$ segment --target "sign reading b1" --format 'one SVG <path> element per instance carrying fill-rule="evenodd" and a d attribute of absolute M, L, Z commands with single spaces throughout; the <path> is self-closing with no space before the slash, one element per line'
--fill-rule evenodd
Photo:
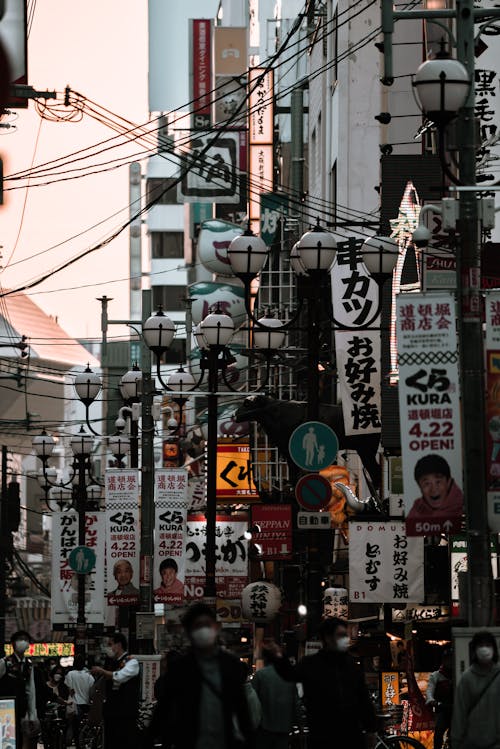
<path fill-rule="evenodd" d="M 309 421 L 298 426 L 293 432 L 289 441 L 289 452 L 293 461 L 303 470 L 319 472 L 335 462 L 339 444 L 335 432 L 327 425 L 321 422 Z"/>

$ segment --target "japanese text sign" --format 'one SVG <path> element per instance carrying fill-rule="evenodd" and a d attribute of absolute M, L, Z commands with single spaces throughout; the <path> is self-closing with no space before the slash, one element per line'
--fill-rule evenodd
<path fill-rule="evenodd" d="M 490 530 L 494 532 L 500 532 L 500 292 L 487 292 L 485 301 L 486 333 L 486 387 L 487 395 L 486 400 L 487 450 L 488 518 Z"/>
<path fill-rule="evenodd" d="M 454 296 L 448 292 L 431 294 L 400 294 L 397 298 L 397 329 L 399 372 L 399 397 L 403 470 L 403 486 L 407 535 L 427 535 L 456 532 L 460 530 L 463 507 L 459 377 L 455 303 Z"/>
<path fill-rule="evenodd" d="M 249 107 L 250 111 L 249 118 L 249 139 L 250 145 L 268 145 L 273 143 L 273 122 L 274 118 L 273 109 L 273 69 L 253 68 L 249 72 Z"/>
<path fill-rule="evenodd" d="M 253 526 L 252 537 L 254 543 L 258 544 L 261 548 L 260 559 L 265 560 L 290 559 L 292 555 L 292 511 L 290 505 L 263 504 L 254 506 L 251 513 Z"/>
<path fill-rule="evenodd" d="M 190 151 L 183 146 L 179 151 L 183 166 L 183 177 L 178 186 L 178 199 L 180 203 L 197 202 L 238 203 L 240 199 L 239 190 L 239 134 L 226 131 L 218 136 L 213 134 L 200 133 L 192 138 L 190 142 Z"/>
<path fill-rule="evenodd" d="M 106 596 L 109 605 L 133 605 L 139 601 L 139 557 L 140 535 L 139 502 L 139 471 L 132 469 L 107 469 L 105 476 L 106 506 Z"/>
<path fill-rule="evenodd" d="M 217 448 L 217 476 L 216 495 L 217 501 L 224 501 L 237 499 L 242 502 L 255 501 L 259 499 L 251 474 L 250 459 L 250 448 L 248 443 L 236 443 L 231 441 L 227 443 L 219 442 Z"/>
<path fill-rule="evenodd" d="M 353 521 L 349 526 L 349 601 L 360 603 L 418 603 L 424 600 L 424 577 L 423 564 L 424 560 L 423 539 L 407 537 L 404 523 L 400 521 L 389 522 L 363 523 Z"/>
<path fill-rule="evenodd" d="M 337 245 L 337 258 L 332 270 L 332 300 L 335 319 L 343 326 L 357 328 L 353 331 L 336 331 L 335 336 L 335 343 L 339 376 L 340 399 L 342 403 L 345 431 L 347 435 L 381 432 L 380 411 L 380 363 L 381 359 L 379 331 L 363 330 L 364 325 L 369 324 L 370 328 L 378 326 L 380 317 L 372 320 L 378 306 L 378 288 L 362 262 L 361 249 L 362 243 L 352 239 Z"/>
<path fill-rule="evenodd" d="M 184 583 L 185 579 L 185 563 L 186 555 L 185 551 L 188 496 L 188 474 L 187 469 L 169 469 L 155 472 L 155 538 L 154 571 L 154 602 L 179 605 L 183 602 L 185 595 Z"/>

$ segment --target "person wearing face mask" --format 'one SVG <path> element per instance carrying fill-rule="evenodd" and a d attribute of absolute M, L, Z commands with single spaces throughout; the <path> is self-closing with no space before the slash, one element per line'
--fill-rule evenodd
<path fill-rule="evenodd" d="M 164 716 L 162 742 L 164 749 L 171 746 L 177 749 L 235 749 L 239 747 L 252 748 L 254 739 L 244 684 L 244 676 L 239 660 L 218 646 L 218 630 L 215 613 L 210 607 L 202 603 L 196 603 L 189 608 L 183 619 L 183 625 L 191 646 L 190 651 L 170 664 L 162 692 L 159 696 L 158 714 Z"/>
<path fill-rule="evenodd" d="M 104 679 L 106 686 L 103 712 L 105 749 L 137 749 L 137 720 L 140 692 L 140 670 L 138 660 L 127 653 L 127 639 L 122 633 L 118 632 L 111 636 L 105 653 L 111 660 L 111 666 L 107 669 L 95 665 L 91 671 L 94 676 Z"/>
<path fill-rule="evenodd" d="M 333 746 L 346 747 L 350 749 L 365 749 L 367 742 L 372 745 L 376 728 L 376 718 L 374 709 L 361 671 L 348 651 L 350 642 L 346 625 L 343 620 L 331 617 L 324 620 L 320 625 L 319 633 L 323 648 L 313 655 L 304 657 L 297 665 L 293 666 L 276 643 L 272 642 L 265 646 L 278 674 L 287 681 L 301 683 L 303 687 L 305 704 L 309 729 L 309 749 L 329 749 Z"/>
<path fill-rule="evenodd" d="M 454 704 L 451 729 L 451 744 L 454 749 L 500 749 L 500 671 L 498 647 L 494 637 L 487 629 L 476 633 L 470 642 L 471 665 L 463 674 L 457 686 Z"/>
<path fill-rule="evenodd" d="M 36 703 L 36 693 L 33 666 L 30 660 L 24 655 L 30 644 L 30 635 L 25 631 L 17 631 L 10 637 L 13 650 L 12 654 L 0 660 L 0 697 L 15 697 L 16 707 L 16 746 L 22 749 L 30 749 L 36 745 L 36 738 L 40 730 L 40 724 L 38 719 Z"/>

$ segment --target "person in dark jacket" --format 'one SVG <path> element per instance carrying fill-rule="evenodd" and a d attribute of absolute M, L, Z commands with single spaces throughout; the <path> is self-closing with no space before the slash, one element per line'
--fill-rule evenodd
<path fill-rule="evenodd" d="M 163 720 L 163 749 L 172 746 L 176 749 L 233 749 L 253 746 L 253 737 L 244 688 L 244 683 L 240 661 L 234 656 L 220 648 L 218 644 L 218 630 L 214 610 L 202 603 L 196 603 L 189 608 L 183 619 L 183 624 L 191 645 L 191 651 L 171 662 L 159 699 L 158 711 Z"/>
<path fill-rule="evenodd" d="M 362 749 L 373 743 L 376 726 L 376 716 L 362 673 L 352 656 L 348 653 L 349 639 L 345 622 L 336 618 L 329 618 L 321 623 L 319 632 L 323 648 L 314 655 L 304 657 L 295 667 L 285 658 L 277 643 L 270 643 L 267 647 L 278 674 L 288 681 L 301 682 L 303 686 L 305 703 L 310 734 L 309 749 L 329 749 L 333 746 L 346 747 L 350 749 Z M 364 731 L 367 735 L 365 740 Z"/>

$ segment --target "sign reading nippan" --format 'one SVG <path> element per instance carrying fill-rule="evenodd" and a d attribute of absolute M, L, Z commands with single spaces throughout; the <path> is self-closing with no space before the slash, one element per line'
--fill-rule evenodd
<path fill-rule="evenodd" d="M 226 443 L 218 442 L 217 451 L 217 476 L 216 497 L 218 502 L 230 500 L 237 500 L 241 502 L 258 501 L 259 497 L 252 478 L 250 463 L 250 448 L 248 442 L 236 443 L 230 441 Z"/>

